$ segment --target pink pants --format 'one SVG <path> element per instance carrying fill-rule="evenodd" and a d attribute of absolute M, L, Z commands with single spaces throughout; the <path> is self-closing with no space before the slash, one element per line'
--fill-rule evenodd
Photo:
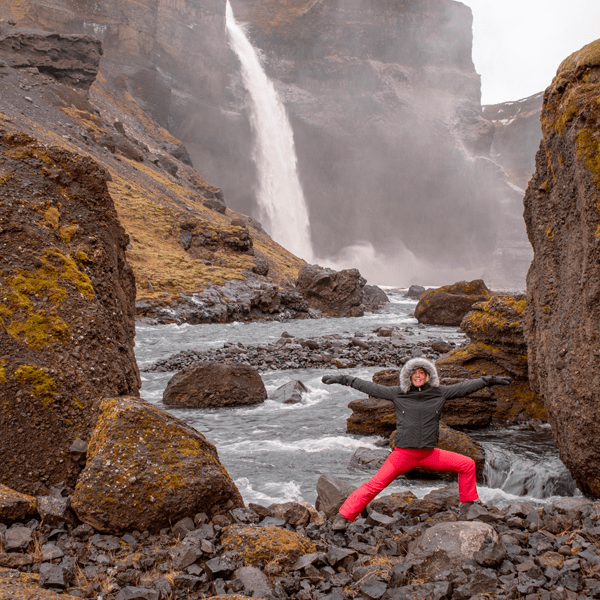
<path fill-rule="evenodd" d="M 348 520 L 353 521 L 374 497 L 392 482 L 398 476 L 414 468 L 418 467 L 446 471 L 454 471 L 459 473 L 458 483 L 460 502 L 468 502 L 478 499 L 476 484 L 476 467 L 473 459 L 460 454 L 435 448 L 429 449 L 409 449 L 395 448 L 374 476 L 349 496 L 338 511 Z"/>

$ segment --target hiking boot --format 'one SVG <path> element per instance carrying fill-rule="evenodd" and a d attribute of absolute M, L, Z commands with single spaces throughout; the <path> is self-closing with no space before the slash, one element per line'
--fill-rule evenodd
<path fill-rule="evenodd" d="M 346 530 L 350 522 L 349 520 L 339 513 L 338 513 L 334 520 L 332 524 L 332 530 L 337 531 L 342 531 Z"/>

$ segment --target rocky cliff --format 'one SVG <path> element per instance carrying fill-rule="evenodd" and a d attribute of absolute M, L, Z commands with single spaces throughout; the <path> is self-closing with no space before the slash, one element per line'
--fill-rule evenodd
<path fill-rule="evenodd" d="M 537 392 L 543 397 L 561 457 L 584 493 L 600 497 L 600 440 L 598 430 L 600 407 L 598 400 L 600 377 L 598 368 L 600 327 L 600 135 L 600 41 L 596 41 L 570 56 L 561 64 L 551 86 L 545 92 L 542 112 L 543 140 L 536 158 L 536 171 L 527 189 L 524 214 L 529 238 L 534 250 L 534 258 L 528 274 L 525 331 L 528 347 L 530 378 Z"/>
<path fill-rule="evenodd" d="M 251 40 L 261 50 L 263 62 L 285 102 L 293 125 L 301 178 L 309 206 L 313 239 L 318 257 L 334 254 L 358 241 L 369 243 L 386 259 L 406 249 L 428 262 L 460 267 L 497 285 L 524 275 L 522 256 L 512 256 L 510 249 L 526 238 L 520 220 L 522 194 L 510 186 L 502 169 L 489 156 L 494 126 L 481 115 L 479 78 L 471 62 L 471 10 L 452 0 L 323 2 L 312 0 L 233 0 L 237 19 L 248 23 Z M 246 214 L 259 215 L 255 193 L 257 178 L 252 156 L 253 141 L 248 118 L 249 106 L 236 59 L 226 43 L 224 1 L 167 0 L 135 2 L 111 0 L 98 4 L 57 0 L 25 0 L 0 8 L 0 18 L 13 18 L 21 25 L 68 33 L 87 33 L 103 41 L 105 52 L 100 68 L 104 81 L 92 88 L 130 97 L 162 126 L 185 143 L 201 175 L 223 187 L 228 205 Z"/>
<path fill-rule="evenodd" d="M 266 69 L 276 83 L 292 119 L 301 175 L 310 210 L 313 237 L 319 253 L 333 253 L 356 240 L 367 240 L 380 252 L 397 255 L 402 245 L 426 260 L 480 270 L 492 263 L 504 222 L 520 215 L 521 194 L 510 186 L 501 168 L 488 158 L 494 126 L 481 115 L 480 81 L 471 61 L 471 10 L 456 1 L 436 0 L 403 2 L 359 0 L 349 2 L 236 0 L 232 2 L 238 20 L 248 23 L 251 41 L 262 50 Z M 240 96 L 244 93 L 237 85 L 233 91 Z"/>

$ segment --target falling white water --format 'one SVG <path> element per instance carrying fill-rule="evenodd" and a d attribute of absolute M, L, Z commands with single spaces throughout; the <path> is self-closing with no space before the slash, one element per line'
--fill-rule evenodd
<path fill-rule="evenodd" d="M 242 28 L 236 23 L 229 0 L 226 6 L 226 23 L 231 47 L 239 58 L 244 86 L 248 90 L 251 102 L 250 121 L 255 134 L 254 160 L 257 166 L 259 185 L 257 197 L 262 219 L 266 218 L 269 223 L 264 223 L 274 240 L 296 255 L 310 262 L 312 257 L 309 216 L 298 174 L 293 132 L 284 107 L 272 83 L 265 73 L 255 50 L 246 37 Z"/>

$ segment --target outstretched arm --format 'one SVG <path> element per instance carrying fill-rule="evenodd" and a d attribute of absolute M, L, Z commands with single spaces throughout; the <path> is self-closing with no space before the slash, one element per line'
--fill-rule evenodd
<path fill-rule="evenodd" d="M 501 377 L 487 375 L 477 379 L 465 381 L 457 384 L 446 386 L 438 386 L 443 396 L 447 399 L 463 397 L 481 389 L 495 385 L 509 385 L 513 380 L 509 377 Z"/>
<path fill-rule="evenodd" d="M 345 375 L 326 375 L 322 377 L 322 382 L 329 385 L 330 384 L 336 383 L 349 386 L 362 392 L 374 397 L 393 401 L 394 397 L 393 387 L 386 386 L 362 380 L 361 379 Z"/>

